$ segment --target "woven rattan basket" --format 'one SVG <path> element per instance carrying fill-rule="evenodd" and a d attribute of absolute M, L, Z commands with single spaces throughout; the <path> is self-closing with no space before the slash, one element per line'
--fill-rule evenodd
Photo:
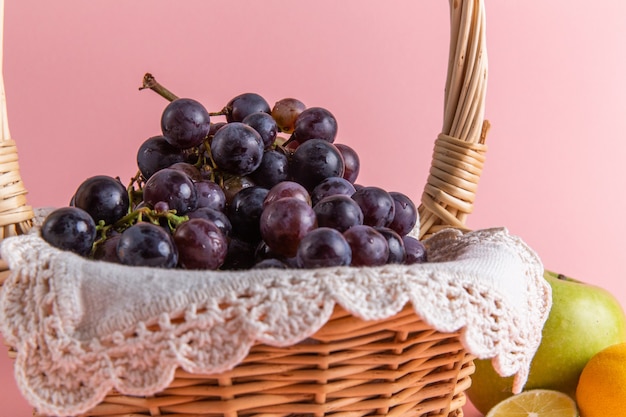
<path fill-rule="evenodd" d="M 173 383 L 160 394 L 146 398 L 110 392 L 102 402 L 85 415 L 92 416 L 237 416 L 283 416 L 298 415 L 350 417 L 378 415 L 397 416 L 463 416 L 464 392 L 470 385 L 474 357 L 465 350 L 459 339 L 460 333 L 442 333 L 431 328 L 407 306 L 398 314 L 386 320 L 366 321 L 356 318 L 337 305 L 330 320 L 312 337 L 317 343 L 303 343 L 281 348 L 260 344 L 254 345 L 246 359 L 233 369 L 216 375 L 199 375 L 177 370 Z M 487 77 L 487 56 L 485 44 L 485 16 L 483 0 L 450 0 L 451 35 L 442 132 L 436 140 L 432 165 L 419 209 L 421 222 L 420 236 L 425 237 L 445 227 L 463 228 L 466 217 L 471 211 L 486 149 L 484 142 L 488 124 L 484 119 L 484 102 Z M 2 82 L 0 159 L 1 169 L 0 238 L 27 232 L 34 213 L 26 204 L 25 189 L 20 178 L 16 148 L 8 129 L 5 95 Z M 2 277 L 9 273 L 6 263 L 1 263 Z"/>

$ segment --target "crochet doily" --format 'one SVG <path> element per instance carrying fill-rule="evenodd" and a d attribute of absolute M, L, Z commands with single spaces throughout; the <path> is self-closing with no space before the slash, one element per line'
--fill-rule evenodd
<path fill-rule="evenodd" d="M 112 388 L 127 395 L 151 395 L 169 386 L 178 367 L 193 373 L 219 373 L 238 365 L 255 342 L 282 347 L 295 344 L 313 335 L 328 320 L 336 303 L 358 318 L 373 320 L 394 316 L 409 302 L 424 321 L 441 332 L 462 331 L 461 341 L 468 352 L 480 358 L 491 358 L 500 375 L 516 375 L 514 391 L 519 393 L 526 381 L 530 362 L 540 342 L 542 328 L 551 306 L 551 291 L 543 276 L 543 267 L 536 253 L 504 227 L 464 233 L 451 229 L 442 231 L 426 240 L 430 262 L 411 266 L 394 265 L 372 268 L 345 267 L 305 270 L 181 271 L 125 266 L 86 259 L 52 247 L 40 238 L 37 228 L 27 235 L 4 239 L 0 248 L 2 256 L 13 271 L 1 290 L 0 323 L 5 340 L 17 349 L 14 377 L 25 398 L 42 413 L 64 416 L 83 413 L 98 404 Z"/>

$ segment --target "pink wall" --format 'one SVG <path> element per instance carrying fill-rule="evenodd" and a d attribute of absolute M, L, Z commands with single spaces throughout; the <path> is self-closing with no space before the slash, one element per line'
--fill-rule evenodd
<path fill-rule="evenodd" d="M 159 132 L 159 117 L 165 102 L 150 91 L 138 92 L 143 73 L 149 71 L 176 93 L 201 100 L 210 110 L 219 110 L 233 95 L 254 90 L 272 102 L 291 95 L 310 105 L 325 106 L 336 114 L 340 125 L 339 140 L 356 148 L 362 158 L 361 182 L 405 192 L 418 201 L 427 174 L 433 142 L 440 129 L 448 44 L 448 3 L 444 1 L 365 1 L 361 0 L 294 2 L 288 0 L 244 1 L 159 1 L 5 0 L 4 74 L 11 131 L 18 144 L 22 174 L 32 206 L 65 205 L 81 179 L 98 174 L 119 175 L 124 181 L 134 175 L 136 149 L 143 140 Z M 530 244 L 542 258 L 546 266 L 611 290 L 626 307 L 625 224 L 622 213 L 626 206 L 625 139 L 622 127 L 626 112 L 626 3 L 616 0 L 591 3 L 582 0 L 487 1 L 490 72 L 486 113 L 493 126 L 488 139 L 488 158 L 470 227 L 506 226 Z M 0 354 L 0 402 L 3 416 L 24 417 L 32 413 L 15 389 L 8 358 Z"/>

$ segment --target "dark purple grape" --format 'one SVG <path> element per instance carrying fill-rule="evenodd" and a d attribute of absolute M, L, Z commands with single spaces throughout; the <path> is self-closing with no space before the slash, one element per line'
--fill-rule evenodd
<path fill-rule="evenodd" d="M 226 205 L 226 197 L 224 191 L 218 184 L 212 181 L 204 180 L 194 183 L 197 195 L 197 208 L 205 207 L 223 211 Z"/>
<path fill-rule="evenodd" d="M 119 260 L 125 265 L 169 268 L 173 268 L 177 265 L 178 257 L 177 250 L 170 234 L 163 228 L 154 224 L 145 222 L 141 222 L 133 225 L 124 230 L 122 233 L 117 246 L 117 252 Z"/>
<path fill-rule="evenodd" d="M 329 227 L 337 230 L 343 232 L 350 228 L 350 227 L 363 224 L 363 214 L 358 204 L 348 196 L 339 194 L 329 196 L 324 198 L 315 205 L 313 209 L 317 217 L 319 227 Z"/>
<path fill-rule="evenodd" d="M 280 199 L 294 197 L 306 203 L 311 207 L 311 200 L 308 191 L 299 183 L 291 181 L 284 181 L 277 184 L 270 189 L 265 199 L 264 204 L 266 206 Z"/>
<path fill-rule="evenodd" d="M 184 173 L 175 169 L 165 168 L 157 172 L 146 181 L 143 190 L 143 199 L 150 207 L 154 207 L 157 203 L 162 201 L 167 203 L 172 210 L 176 210 L 177 215 L 183 215 L 197 208 L 197 193 L 194 184 L 190 178 Z"/>
<path fill-rule="evenodd" d="M 427 251 L 424 245 L 421 241 L 414 237 L 406 235 L 402 237 L 405 248 L 406 256 L 405 263 L 408 264 L 422 263 L 427 262 Z"/>
<path fill-rule="evenodd" d="M 93 253 L 93 259 L 98 260 L 115 263 L 121 263 L 117 254 L 117 245 L 121 236 L 121 233 L 116 233 L 106 238 L 106 239 L 98 244 L 97 244 Z"/>
<path fill-rule="evenodd" d="M 231 203 L 234 196 L 243 189 L 251 187 L 257 185 L 249 176 L 230 176 L 224 179 L 222 187 L 226 198 L 226 203 L 227 205 Z"/>
<path fill-rule="evenodd" d="M 333 143 L 336 137 L 338 128 L 337 122 L 333 114 L 325 108 L 317 107 L 310 107 L 301 112 L 295 121 L 294 130 L 292 136 L 298 143 L 302 144 L 311 139 L 320 139 L 328 142 Z"/>
<path fill-rule="evenodd" d="M 352 252 L 348 243 L 342 234 L 334 229 L 324 227 L 320 227 L 311 231 L 302 239 L 298 248 L 296 259 L 299 268 L 317 268 L 326 267 L 347 266 L 351 264 Z"/>
<path fill-rule="evenodd" d="M 296 256 L 297 249 L 302 238 L 309 232 L 317 227 L 317 222 L 315 213 L 309 204 L 295 197 L 288 197 L 272 202 L 264 207 L 260 220 L 260 229 L 262 239 L 273 252 L 286 257 L 292 257 Z"/>
<path fill-rule="evenodd" d="M 128 214 L 130 205 L 128 192 L 123 184 L 117 179 L 104 175 L 99 175 L 88 178 L 81 183 L 74 194 L 74 206 L 82 209 L 89 213 L 96 223 L 102 221 L 106 224 L 112 224 L 127 214 Z"/>
<path fill-rule="evenodd" d="M 395 209 L 394 201 L 388 192 L 378 187 L 370 186 L 366 186 L 356 191 L 351 198 L 357 202 L 363 211 L 364 217 L 364 224 L 376 227 L 386 227 L 391 223 L 394 217 Z"/>
<path fill-rule="evenodd" d="M 295 257 L 286 257 L 277 253 L 270 248 L 265 241 L 260 241 L 255 251 L 255 259 L 256 263 L 266 259 L 275 259 L 280 261 L 289 267 L 297 268 Z"/>
<path fill-rule="evenodd" d="M 360 169 L 360 160 L 358 155 L 356 151 L 352 148 L 344 144 L 337 143 L 335 145 L 341 153 L 343 157 L 344 161 L 345 168 L 343 178 L 354 184 L 358 176 Z"/>
<path fill-rule="evenodd" d="M 232 201 L 228 208 L 228 215 L 233 228 L 232 232 L 237 238 L 251 242 L 256 243 L 261 239 L 260 230 L 260 220 L 263 209 L 263 202 L 269 190 L 259 186 L 255 186 L 243 189 L 234 196 Z"/>
<path fill-rule="evenodd" d="M 256 263 L 255 254 L 256 244 L 232 237 L 229 241 L 227 253 L 225 260 L 220 269 L 225 270 L 244 270 L 249 269 Z"/>
<path fill-rule="evenodd" d="M 343 159 L 340 153 L 333 144 L 321 139 L 310 139 L 296 148 L 290 163 L 290 173 L 293 180 L 301 184 L 308 190 L 312 190 L 321 182 L 325 179 L 331 177 L 343 177 L 344 167 Z"/>
<path fill-rule="evenodd" d="M 190 163 L 186 162 L 179 162 L 169 166 L 169 168 L 179 170 L 183 172 L 189 176 L 191 180 L 195 182 L 203 180 L 201 171 L 194 165 Z"/>
<path fill-rule="evenodd" d="M 170 209 L 169 205 L 167 202 L 163 201 L 160 201 L 155 204 L 154 205 L 154 211 L 160 214 L 162 214 L 167 213 Z"/>
<path fill-rule="evenodd" d="M 202 143 L 209 133 L 210 127 L 210 117 L 208 112 L 202 104 L 195 100 L 187 98 L 179 98 L 169 103 L 164 110 L 161 117 L 161 127 L 163 135 L 172 146 L 179 149 L 185 149 L 197 146 Z"/>
<path fill-rule="evenodd" d="M 263 143 L 259 133 L 249 126 L 239 122 L 232 122 L 219 129 L 214 136 L 211 142 L 211 152 L 213 159 L 218 167 L 228 173 L 240 176 L 248 175 L 257 169 L 261 163 L 264 151 Z"/>
<path fill-rule="evenodd" d="M 402 193 L 398 192 L 390 192 L 389 194 L 392 198 L 394 202 L 394 215 L 393 219 L 388 226 L 402 236 L 407 235 L 415 226 L 417 222 L 418 212 L 416 206 L 409 197 Z"/>
<path fill-rule="evenodd" d="M 174 233 L 173 238 L 179 253 L 179 265 L 186 269 L 205 269 L 214 270 L 219 268 L 223 263 L 226 257 L 228 246 L 228 242 L 226 237 L 221 231 L 218 226 L 208 220 L 199 218 L 195 218 L 182 223 L 176 229 Z"/>
<path fill-rule="evenodd" d="M 253 265 L 252 269 L 269 269 L 273 268 L 278 269 L 287 269 L 288 265 L 281 261 L 275 258 L 268 258 L 260 261 Z"/>
<path fill-rule="evenodd" d="M 351 196 L 356 190 L 352 183 L 341 177 L 330 177 L 323 180 L 311 191 L 311 199 L 313 206 L 322 199 L 328 196 L 335 195 L 344 195 Z"/>
<path fill-rule="evenodd" d="M 388 244 L 389 250 L 389 256 L 387 262 L 389 264 L 405 264 L 406 254 L 403 239 L 397 232 L 390 228 L 383 227 L 375 229 L 386 238 Z"/>
<path fill-rule="evenodd" d="M 285 98 L 276 102 L 271 111 L 272 116 L 276 122 L 280 131 L 287 133 L 292 133 L 294 129 L 296 120 L 300 113 L 306 109 L 306 106 L 300 101 L 294 98 Z"/>
<path fill-rule="evenodd" d="M 352 266 L 378 266 L 386 264 L 389 257 L 389 248 L 386 238 L 379 232 L 371 226 L 363 225 L 357 225 L 346 230 L 343 235 L 350 246 L 352 251 Z"/>
<path fill-rule="evenodd" d="M 257 184 L 266 188 L 270 188 L 279 183 L 285 181 L 289 178 L 289 163 L 287 155 L 282 151 L 271 149 L 269 149 L 264 152 L 260 165 L 254 172 L 250 174 L 251 179 Z"/>
<path fill-rule="evenodd" d="M 137 157 L 137 165 L 144 179 L 150 178 L 155 172 L 179 162 L 185 162 L 186 156 L 178 149 L 169 144 L 164 136 L 155 136 L 144 141 L 138 150 Z"/>
<path fill-rule="evenodd" d="M 211 123 L 209 132 L 208 136 L 212 138 L 219 129 L 227 124 L 227 122 L 214 122 L 216 123 Z"/>
<path fill-rule="evenodd" d="M 270 106 L 264 98 L 258 94 L 254 93 L 243 93 L 231 99 L 227 104 L 223 110 L 225 114 L 227 122 L 241 122 L 244 118 L 250 114 L 258 112 L 271 113 Z"/>
<path fill-rule="evenodd" d="M 247 115 L 241 122 L 248 125 L 258 132 L 266 149 L 273 145 L 277 135 L 278 128 L 276 122 L 269 113 L 262 112 L 258 112 Z"/>
<path fill-rule="evenodd" d="M 232 226 L 230 221 L 227 215 L 223 212 L 212 208 L 205 207 L 201 207 L 186 214 L 190 218 L 188 219 L 199 218 L 208 220 L 214 223 L 222 232 L 226 236 L 230 236 L 232 230 Z"/>
<path fill-rule="evenodd" d="M 91 252 L 96 235 L 96 226 L 92 217 L 85 211 L 77 207 L 64 207 L 56 209 L 48 214 L 44 220 L 41 227 L 41 235 L 44 240 L 51 245 L 59 249 L 73 252 L 82 256 L 86 256 Z"/>

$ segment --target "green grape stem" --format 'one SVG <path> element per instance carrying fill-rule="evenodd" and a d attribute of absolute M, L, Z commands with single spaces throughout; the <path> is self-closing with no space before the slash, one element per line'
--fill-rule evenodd
<path fill-rule="evenodd" d="M 179 98 L 179 97 L 166 88 L 158 82 L 152 74 L 146 73 L 143 78 L 143 82 L 141 87 L 139 87 L 139 90 L 149 89 L 155 92 L 164 98 L 171 102 Z"/>

